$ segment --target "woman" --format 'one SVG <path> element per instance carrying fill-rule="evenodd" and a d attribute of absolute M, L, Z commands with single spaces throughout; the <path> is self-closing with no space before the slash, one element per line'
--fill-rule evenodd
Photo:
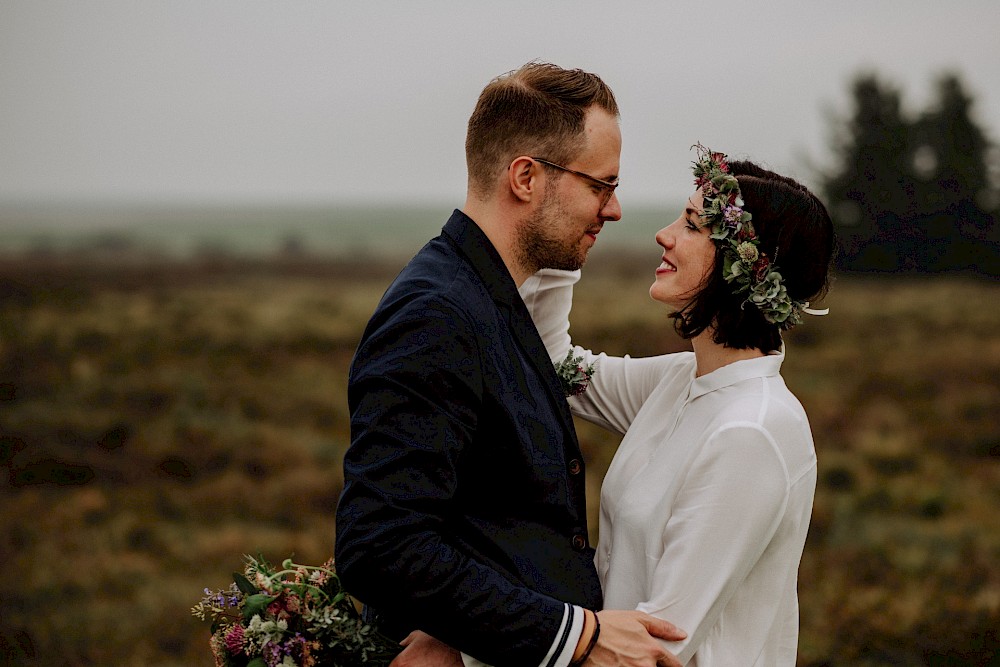
<path fill-rule="evenodd" d="M 641 359 L 606 357 L 570 344 L 568 317 L 577 272 L 542 271 L 520 288 L 553 361 L 569 359 L 581 368 L 596 367 L 584 391 L 569 398 L 575 415 L 625 435 L 605 477 L 602 493 L 597 565 L 608 609 L 638 609 L 671 621 L 688 632 L 688 639 L 669 646 L 686 665 L 795 665 L 798 629 L 797 573 L 811 513 L 816 477 L 816 458 L 806 413 L 778 374 L 785 353 L 780 332 L 798 323 L 810 300 L 826 292 L 833 241 L 832 224 L 823 204 L 800 184 L 748 162 L 731 162 L 699 145 L 694 169 L 696 189 L 678 219 L 655 236 L 664 253 L 649 294 L 672 309 L 677 331 L 691 342 L 694 351 Z"/>

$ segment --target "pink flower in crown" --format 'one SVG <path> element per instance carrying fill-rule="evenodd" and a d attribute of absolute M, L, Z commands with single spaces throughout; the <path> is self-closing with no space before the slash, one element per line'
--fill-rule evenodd
<path fill-rule="evenodd" d="M 752 241 L 756 239 L 756 235 L 751 223 L 746 223 L 748 224 L 741 225 L 736 234 L 736 239 L 741 242 L 748 241 Z"/>
<path fill-rule="evenodd" d="M 757 282 L 763 280 L 768 273 L 770 268 L 770 261 L 765 254 L 760 253 L 758 259 L 753 266 L 754 276 Z"/>
<path fill-rule="evenodd" d="M 695 182 L 696 187 L 702 188 L 703 196 L 707 197 L 711 197 L 716 194 L 717 190 L 713 183 L 709 174 L 705 174 L 697 178 Z"/>
<path fill-rule="evenodd" d="M 235 624 L 229 628 L 224 637 L 224 642 L 227 650 L 234 655 L 239 655 L 243 653 L 244 639 L 244 630 L 243 626 L 239 624 Z"/>
<path fill-rule="evenodd" d="M 729 166 L 726 160 L 726 154 L 719 152 L 712 152 L 710 158 L 712 162 L 716 163 L 717 167 L 723 172 L 728 173 L 729 171 Z"/>

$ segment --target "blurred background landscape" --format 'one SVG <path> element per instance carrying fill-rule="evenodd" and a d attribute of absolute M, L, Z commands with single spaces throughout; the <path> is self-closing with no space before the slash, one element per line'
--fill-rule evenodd
<path fill-rule="evenodd" d="M 464 124 L 480 89 L 493 76 L 535 58 L 599 72 L 614 88 L 623 111 L 622 220 L 604 229 L 578 289 L 572 321 L 576 341 L 611 353 L 658 354 L 687 348 L 646 292 L 660 256 L 651 236 L 675 217 L 691 186 L 689 145 L 698 141 L 798 178 L 821 194 L 837 224 L 838 254 L 829 317 L 811 319 L 788 334 L 784 376 L 809 413 L 820 461 L 816 505 L 800 574 L 800 665 L 1000 665 L 1000 176 L 1000 14 L 992 2 L 845 3 L 818 9 L 783 0 L 764 9 L 729 0 L 689 9 L 651 4 L 613 12 L 602 2 L 519 4 L 535 18 L 443 0 L 424 3 L 147 3 L 38 1 L 0 3 L 0 517 L 0 556 L 8 581 L 0 590 L 0 665 L 211 665 L 207 628 L 189 614 L 205 587 L 224 588 L 246 552 L 319 563 L 331 556 L 343 452 L 349 441 L 345 373 L 367 318 L 397 271 L 464 200 Z M 595 541 L 600 482 L 619 440 L 580 421 Z"/>

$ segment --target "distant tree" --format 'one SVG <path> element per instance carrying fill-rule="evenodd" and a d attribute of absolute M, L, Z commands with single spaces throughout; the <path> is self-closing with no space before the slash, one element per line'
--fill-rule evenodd
<path fill-rule="evenodd" d="M 827 178 L 824 185 L 825 194 L 832 207 L 840 244 L 838 260 L 843 268 L 858 270 L 892 270 L 906 262 L 906 251 L 910 244 L 909 231 L 903 221 L 913 213 L 916 204 L 912 173 L 913 151 L 909 124 L 903 116 L 900 93 L 893 87 L 880 81 L 873 73 L 857 77 L 852 86 L 853 111 L 833 140 L 837 171 Z"/>
<path fill-rule="evenodd" d="M 835 124 L 833 146 L 836 167 L 822 177 L 822 186 L 838 231 L 838 266 L 851 271 L 918 272 L 971 269 L 997 276 L 997 254 L 995 225 L 997 192 L 989 176 L 990 141 L 969 115 L 973 101 L 956 74 L 947 74 L 937 82 L 937 99 L 930 109 L 911 120 L 904 112 L 899 91 L 873 74 L 862 74 L 852 83 L 852 108 L 848 119 Z"/>
<path fill-rule="evenodd" d="M 966 92 L 958 75 L 950 72 L 939 79 L 936 86 L 937 100 L 933 107 L 923 113 L 915 123 L 915 166 L 919 180 L 919 225 L 925 236 L 923 266 L 930 271 L 973 269 L 996 275 L 997 248 L 990 238 L 996 215 L 996 185 L 991 182 L 989 170 L 990 140 L 970 116 L 974 99 Z"/>

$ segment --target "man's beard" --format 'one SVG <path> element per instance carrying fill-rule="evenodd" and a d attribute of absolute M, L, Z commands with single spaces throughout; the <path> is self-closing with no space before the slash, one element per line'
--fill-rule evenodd
<path fill-rule="evenodd" d="M 569 217 L 557 195 L 547 194 L 538 212 L 532 217 L 522 223 L 517 240 L 517 255 L 519 263 L 531 273 L 543 268 L 566 270 L 576 270 L 581 268 L 586 261 L 587 253 L 578 243 L 569 243 L 564 239 L 555 238 L 552 234 L 553 230 L 559 229 L 559 222 L 565 220 Z"/>

